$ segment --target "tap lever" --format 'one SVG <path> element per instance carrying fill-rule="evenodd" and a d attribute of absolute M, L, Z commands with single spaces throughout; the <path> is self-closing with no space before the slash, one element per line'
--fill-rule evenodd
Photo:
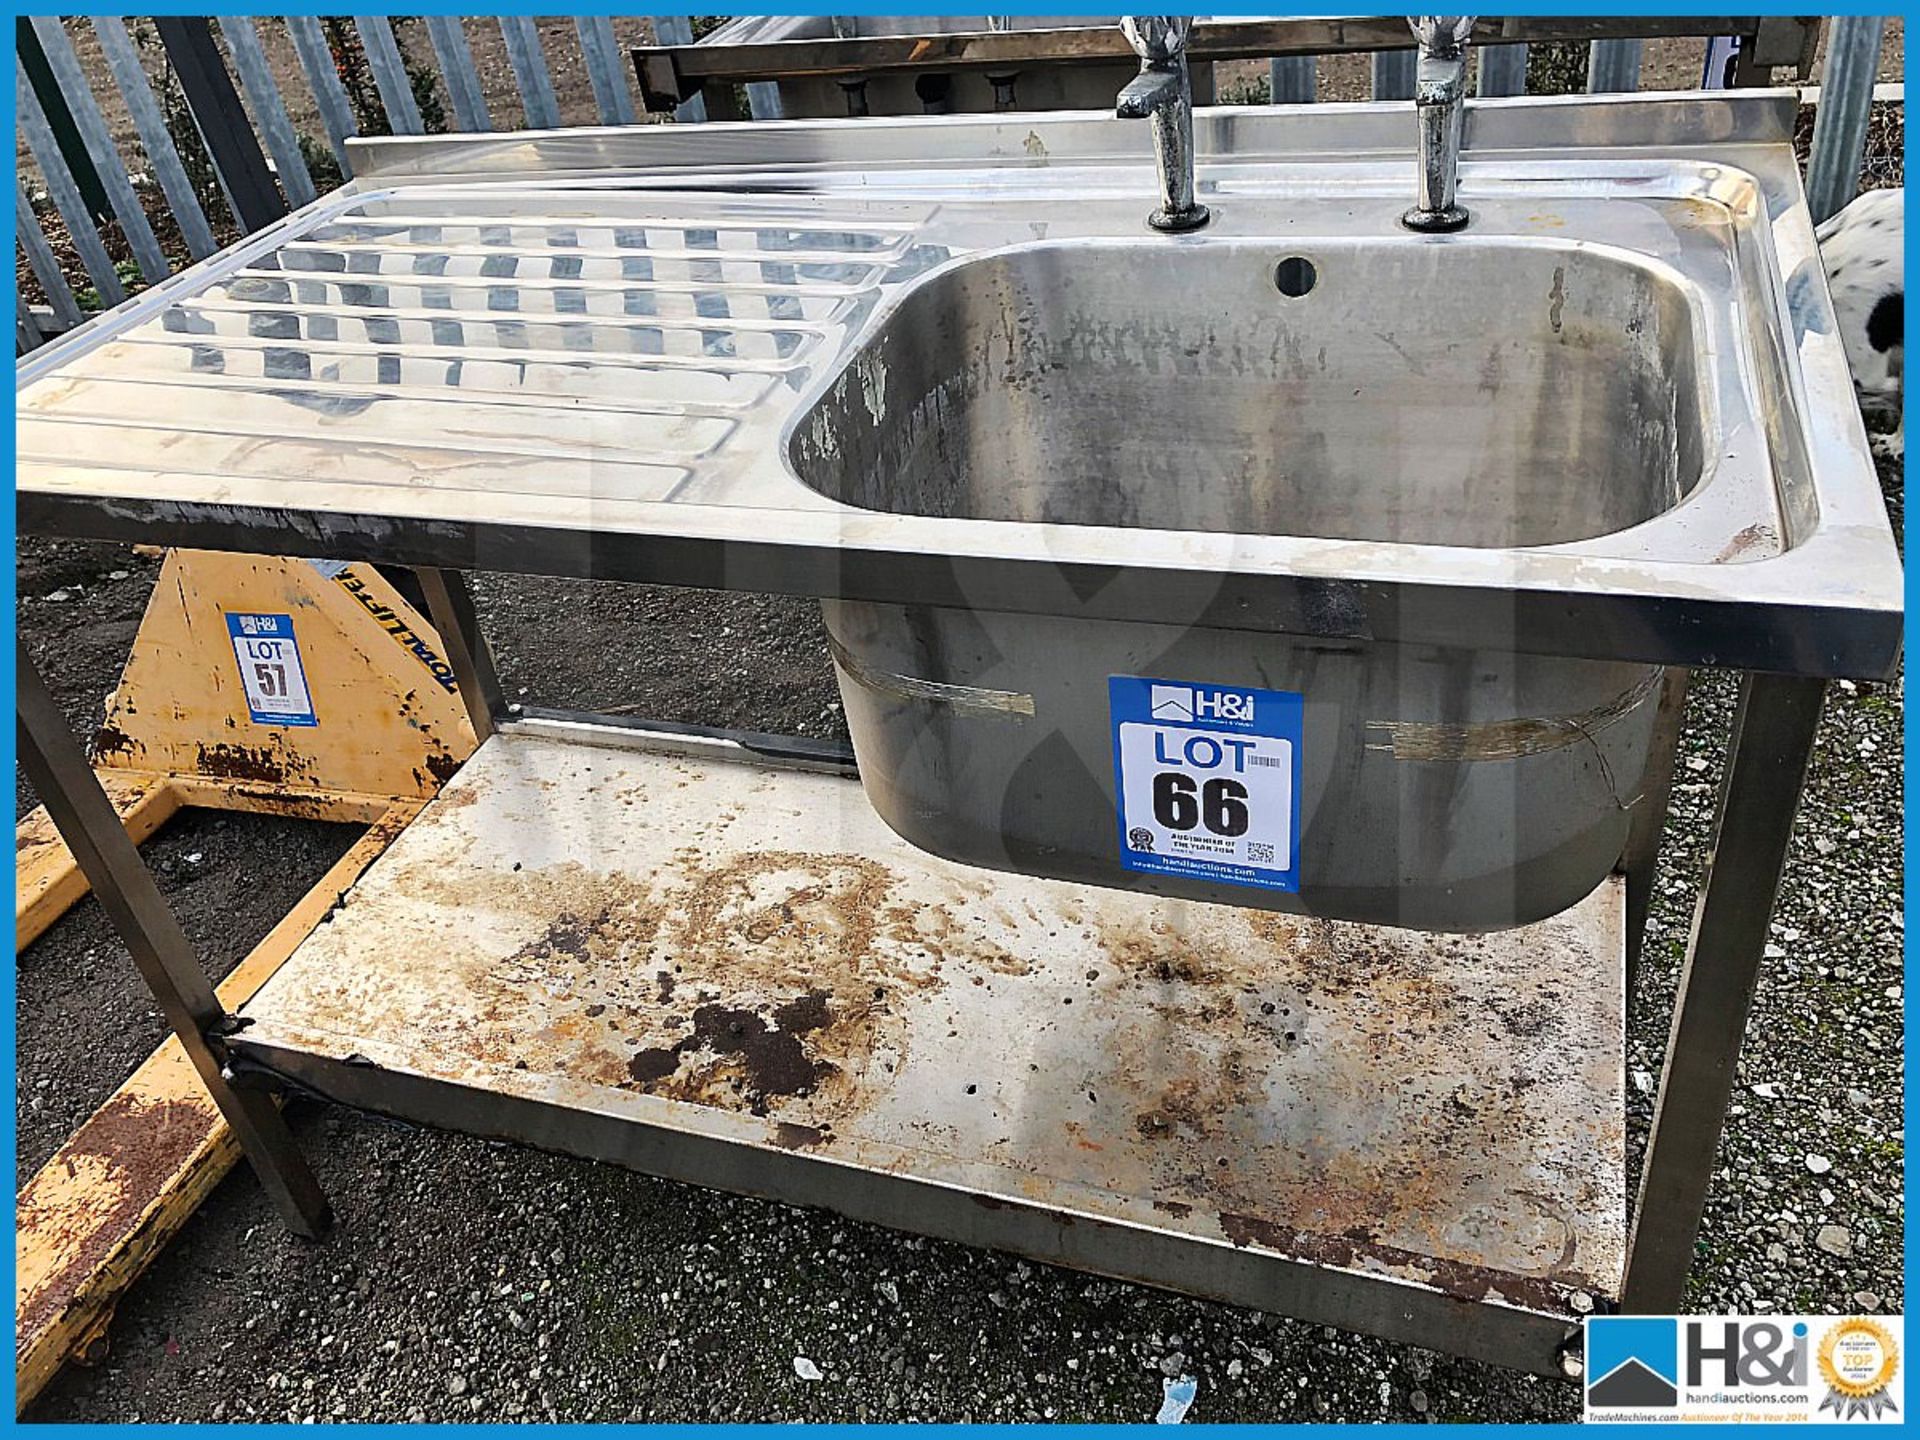
<path fill-rule="evenodd" d="M 1120 26 L 1131 46 L 1144 63 L 1165 65 L 1184 53 L 1193 21 L 1192 17 L 1142 16 L 1138 17 L 1121 17 Z"/>
<path fill-rule="evenodd" d="M 1464 60 L 1467 45 L 1477 16 L 1413 16 L 1407 20 L 1423 57 L 1430 54 L 1438 58 Z"/>

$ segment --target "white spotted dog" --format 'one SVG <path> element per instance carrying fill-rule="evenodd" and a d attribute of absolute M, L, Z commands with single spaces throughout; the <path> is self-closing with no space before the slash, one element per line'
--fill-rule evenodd
<path fill-rule="evenodd" d="M 1891 433 L 1870 436 L 1876 454 L 1904 459 L 1904 191 L 1899 188 L 1866 191 L 1817 229 L 1825 273 L 1863 414 L 1894 426 Z"/>

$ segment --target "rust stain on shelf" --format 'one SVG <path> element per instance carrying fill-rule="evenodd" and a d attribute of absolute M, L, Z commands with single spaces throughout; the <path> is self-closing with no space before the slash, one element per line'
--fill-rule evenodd
<path fill-rule="evenodd" d="M 273 1023 L 337 1038 L 338 1056 L 370 1046 L 473 1084 L 566 1082 L 686 1105 L 689 1125 L 745 1124 L 760 1144 L 876 1171 L 990 1185 L 979 1202 L 1158 1224 L 1219 1242 L 1262 1247 L 1528 1303 L 1570 1287 L 1608 1294 L 1620 1264 L 1619 1231 L 1592 1218 L 1625 1202 L 1619 1052 L 1604 1039 L 1620 1003 L 1580 981 L 1579 968 L 1619 963 L 1615 893 L 1580 915 L 1496 937 L 1438 936 L 1147 898 L 948 866 L 892 840 L 845 780 L 782 776 L 780 804 L 724 766 L 633 754 L 593 760 L 527 748 L 541 757 L 505 774 L 485 750 L 261 998 Z M 1550 949 L 1573 974 L 1537 965 Z"/>

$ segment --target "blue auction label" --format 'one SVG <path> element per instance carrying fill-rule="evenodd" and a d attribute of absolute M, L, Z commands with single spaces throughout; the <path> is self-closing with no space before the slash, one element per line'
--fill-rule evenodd
<path fill-rule="evenodd" d="M 1121 863 L 1129 870 L 1298 892 L 1300 754 L 1304 708 L 1298 693 L 1113 675 L 1109 680 Z"/>
<path fill-rule="evenodd" d="M 282 726 L 317 726 L 316 718 L 290 614 L 228 613 L 225 618 L 238 664 L 241 681 L 251 718 L 255 723 Z"/>

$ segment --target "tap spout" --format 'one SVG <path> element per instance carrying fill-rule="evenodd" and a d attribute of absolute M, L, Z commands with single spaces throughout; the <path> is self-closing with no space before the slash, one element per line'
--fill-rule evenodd
<path fill-rule="evenodd" d="M 1143 62 L 1140 74 L 1121 91 L 1116 104 L 1116 113 L 1119 118 L 1136 119 L 1149 117 L 1160 111 L 1180 103 L 1181 93 L 1180 78 L 1170 64 L 1160 69 L 1152 62 Z"/>
<path fill-rule="evenodd" d="M 1462 139 L 1467 47 L 1475 16 L 1419 16 L 1408 19 L 1418 44 L 1415 97 L 1418 132 L 1419 160 L 1416 175 L 1416 204 L 1402 216 L 1403 225 L 1427 233 L 1445 233 L 1465 228 L 1470 214 L 1457 201 L 1457 168 Z"/>
<path fill-rule="evenodd" d="M 1140 72 L 1121 92 L 1116 103 L 1117 117 L 1149 120 L 1163 203 L 1148 216 L 1150 226 L 1170 233 L 1195 229 L 1208 223 L 1210 211 L 1195 200 L 1191 81 L 1185 51 L 1190 17 L 1127 17 L 1120 23 L 1141 62 Z"/>

